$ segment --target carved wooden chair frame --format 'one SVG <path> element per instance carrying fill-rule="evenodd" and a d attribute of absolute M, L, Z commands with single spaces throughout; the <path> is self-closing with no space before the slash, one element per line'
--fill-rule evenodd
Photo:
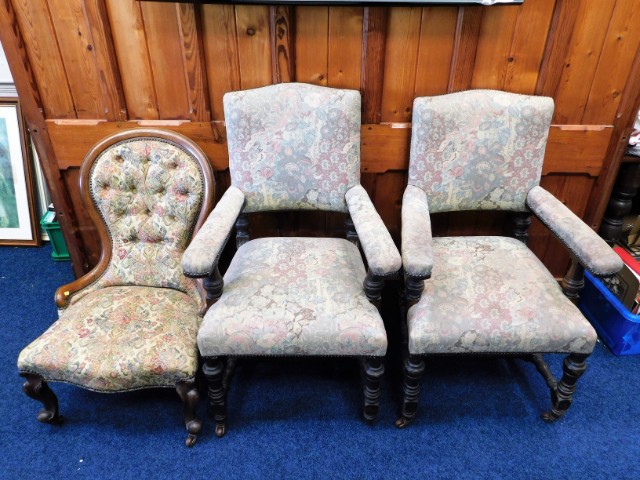
<path fill-rule="evenodd" d="M 104 274 L 111 261 L 112 241 L 104 220 L 94 204 L 89 187 L 90 176 L 93 164 L 106 149 L 122 141 L 144 137 L 163 139 L 177 145 L 189 153 L 199 164 L 203 181 L 203 196 L 199 214 L 192 232 L 191 237 L 200 229 L 212 207 L 215 183 L 209 161 L 206 156 L 197 145 L 185 137 L 172 131 L 146 128 L 122 131 L 111 135 L 98 142 L 86 155 L 81 168 L 79 178 L 81 198 L 98 232 L 101 244 L 101 256 L 95 267 L 85 275 L 66 285 L 59 287 L 55 293 L 55 301 L 58 308 L 67 308 L 73 294 L 91 285 Z M 20 373 L 26 380 L 22 389 L 28 396 L 43 403 L 44 407 L 36 417 L 42 423 L 59 424 L 64 419 L 59 413 L 58 399 L 47 383 L 41 376 L 28 373 Z M 197 418 L 196 408 L 199 401 L 198 389 L 195 381 L 185 381 L 176 384 L 176 390 L 184 405 L 184 421 L 188 432 L 187 447 L 195 444 L 202 422 Z M 204 313 L 204 307 L 200 313 Z"/>

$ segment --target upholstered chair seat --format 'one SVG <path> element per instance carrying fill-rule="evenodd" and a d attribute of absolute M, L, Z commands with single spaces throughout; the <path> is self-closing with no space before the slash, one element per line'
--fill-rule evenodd
<path fill-rule="evenodd" d="M 511 355 L 531 361 L 544 378 L 551 394 L 552 407 L 541 416 L 547 422 L 563 416 L 571 404 L 577 381 L 586 369 L 586 360 L 596 344 L 596 333 L 574 304 L 581 286 L 584 268 L 598 276 L 612 275 L 623 267 L 620 259 L 601 238 L 561 202 L 539 185 L 548 135 L 554 107 L 552 99 L 497 91 L 472 90 L 439 96 L 417 98 L 414 102 L 408 184 L 403 197 L 402 216 L 402 252 L 407 304 L 407 350 L 405 354 L 402 414 L 395 424 L 402 429 L 413 420 L 417 410 L 421 376 L 430 355 L 457 354 Z M 478 236 L 432 238 L 431 215 L 450 212 L 494 210 L 512 212 L 514 238 Z M 531 215 L 535 215 L 569 251 L 573 262 L 561 287 L 546 268 L 526 246 Z M 566 353 L 561 380 L 557 381 L 543 357 L 547 353 Z"/>
<path fill-rule="evenodd" d="M 100 392 L 117 392 L 153 387 L 174 387 L 181 381 L 194 380 L 198 366 L 198 352 L 194 342 L 200 322 L 199 305 L 185 293 L 171 289 L 136 286 L 114 286 L 97 290 L 86 295 L 81 301 L 70 306 L 52 326 L 23 350 L 17 360 L 21 371 L 42 376 L 50 381 L 62 381 Z"/>
<path fill-rule="evenodd" d="M 375 306 L 368 301 L 362 286 L 366 273 L 357 247 L 344 239 L 322 238 L 263 238 L 250 241 L 238 249 L 224 277 L 224 295 L 208 311 L 198 337 L 199 349 L 204 357 L 255 355 L 292 356 L 298 355 L 333 356 L 384 356 L 387 346 L 386 332 L 381 318 Z"/>
<path fill-rule="evenodd" d="M 533 253 L 520 240 L 504 237 L 442 237 L 433 239 L 434 266 L 431 277 L 427 282 L 419 302 L 408 310 L 409 350 L 414 353 L 429 354 L 467 353 L 572 353 L 590 353 L 595 345 L 596 333 L 575 305 L 564 295 L 558 283 Z"/>
<path fill-rule="evenodd" d="M 182 262 L 185 275 L 204 279 L 212 305 L 206 314 L 198 334 L 198 345 L 204 360 L 203 372 L 209 383 L 209 412 L 216 422 L 216 435 L 225 435 L 227 422 L 226 400 L 232 368 L 239 357 L 276 356 L 334 356 L 355 357 L 362 361 L 365 382 L 363 415 L 367 421 L 375 420 L 379 407 L 380 385 L 387 342 L 383 321 L 378 309 L 385 279 L 398 274 L 402 258 L 360 181 L 360 94 L 356 91 L 293 83 L 288 83 L 250 90 L 227 93 L 223 99 L 228 140 L 231 184 L 185 253 Z M 347 239 L 291 237 L 249 239 L 249 221 L 253 213 L 294 210 L 326 211 L 344 215 Z M 235 224 L 237 250 L 223 279 L 218 271 L 218 260 Z"/>
<path fill-rule="evenodd" d="M 116 133 L 102 140 L 86 155 L 80 174 L 80 187 L 84 202 L 98 230 L 102 247 L 101 259 L 93 270 L 74 282 L 59 288 L 55 295 L 60 317 L 42 335 L 27 346 L 18 357 L 18 370 L 27 380 L 23 387 L 27 395 L 45 404 L 37 419 L 49 423 L 59 423 L 58 400 L 46 382 L 54 381 L 65 382 L 98 392 L 119 392 L 154 387 L 174 387 L 185 404 L 184 417 L 188 433 L 186 444 L 192 446 L 202 425 L 195 412 L 199 395 L 195 382 L 198 365 L 197 334 L 206 306 L 204 291 L 197 281 L 183 274 L 180 261 L 193 235 L 199 229 L 211 207 L 213 196 L 213 180 L 211 168 L 204 153 L 190 140 L 173 132 L 140 129 Z"/>

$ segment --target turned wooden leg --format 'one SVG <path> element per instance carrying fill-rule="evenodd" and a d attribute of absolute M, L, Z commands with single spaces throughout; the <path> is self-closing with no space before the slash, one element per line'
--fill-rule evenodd
<path fill-rule="evenodd" d="M 225 368 L 223 358 L 212 358 L 206 359 L 203 366 L 203 372 L 208 384 L 208 415 L 215 420 L 216 424 L 215 431 L 216 436 L 220 438 L 225 435 L 227 427 L 226 422 L 227 418 L 226 397 L 226 391 L 223 384 L 224 374 Z"/>
<path fill-rule="evenodd" d="M 178 394 L 184 404 L 184 419 L 188 435 L 185 443 L 187 447 L 191 447 L 197 442 L 197 436 L 201 429 L 202 423 L 198 417 L 196 411 L 199 400 L 199 394 L 195 382 L 191 381 L 186 382 L 179 382 L 176 388 Z"/>
<path fill-rule="evenodd" d="M 572 262 L 570 267 L 562 281 L 561 285 L 564 295 L 568 298 L 575 304 L 577 304 L 579 300 L 579 294 L 584 285 L 584 269 L 577 259 L 572 256 Z"/>
<path fill-rule="evenodd" d="M 551 391 L 552 407 L 549 412 L 544 412 L 540 417 L 546 422 L 551 422 L 556 420 L 564 415 L 572 403 L 573 395 L 576 389 L 576 384 L 578 380 L 583 374 L 586 369 L 586 365 L 585 361 L 588 356 L 587 354 L 570 354 L 565 359 L 563 363 L 563 375 L 556 388 Z"/>
<path fill-rule="evenodd" d="M 207 293 L 207 300 L 209 304 L 213 304 L 217 302 L 220 297 L 221 297 L 224 285 L 224 280 L 220 273 L 217 264 L 209 277 L 204 278 L 203 284 L 205 289 Z"/>
<path fill-rule="evenodd" d="M 29 374 L 21 374 L 26 380 L 23 386 L 23 391 L 30 397 L 42 403 L 45 407 L 37 414 L 37 420 L 43 423 L 56 424 L 62 423 L 63 417 L 59 415 L 59 411 L 58 400 L 56 396 L 45 381 L 39 375 Z"/>
<path fill-rule="evenodd" d="M 420 383 L 425 367 L 425 363 L 423 359 L 416 356 L 410 355 L 404 362 L 403 404 L 402 406 L 401 417 L 396 420 L 395 424 L 397 428 L 403 429 L 412 422 L 416 414 L 420 389 Z"/>
<path fill-rule="evenodd" d="M 376 420 L 379 409 L 379 399 L 381 394 L 380 385 L 384 370 L 383 359 L 379 357 L 365 359 L 363 366 L 364 378 L 364 397 L 365 397 L 363 414 L 367 422 L 372 423 Z"/>

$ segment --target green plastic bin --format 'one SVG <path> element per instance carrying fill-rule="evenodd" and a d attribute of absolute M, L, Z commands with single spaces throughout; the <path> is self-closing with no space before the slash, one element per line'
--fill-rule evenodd
<path fill-rule="evenodd" d="M 62 232 L 59 224 L 56 220 L 56 212 L 51 210 L 46 212 L 40 221 L 40 224 L 50 239 L 52 247 L 52 258 L 56 261 L 65 261 L 70 259 L 70 258 Z"/>

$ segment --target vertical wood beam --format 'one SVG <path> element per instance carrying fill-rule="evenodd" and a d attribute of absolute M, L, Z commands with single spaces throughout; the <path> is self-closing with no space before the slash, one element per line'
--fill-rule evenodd
<path fill-rule="evenodd" d="M 558 88 L 562 73 L 569 50 L 571 46 L 570 42 L 576 22 L 576 18 L 579 11 L 579 0 L 557 0 L 550 26 L 539 75 L 535 91 L 536 95 L 553 96 Z"/>
<path fill-rule="evenodd" d="M 483 14 L 483 6 L 467 6 L 459 8 L 454 47 L 448 90 L 449 93 L 469 89 L 471 86 Z"/>
<path fill-rule="evenodd" d="M 587 204 L 584 221 L 589 224 L 593 229 L 598 230 L 603 217 L 619 170 L 622 157 L 628 145 L 628 140 L 633 128 L 633 124 L 640 107 L 640 47 L 636 52 L 630 74 L 615 116 L 613 131 L 602 169 L 593 188 Z"/>
<path fill-rule="evenodd" d="M 272 67 L 273 83 L 283 83 L 295 81 L 295 14 L 293 6 L 279 5 L 270 6 L 270 26 Z"/>
<path fill-rule="evenodd" d="M 79 277 L 89 269 L 78 233 L 77 224 L 68 195 L 63 183 L 58 165 L 45 123 L 35 79 L 32 72 L 22 36 L 10 0 L 1 0 L 0 7 L 0 39 L 6 55 L 21 103 L 21 107 L 30 133 L 41 161 L 42 169 L 53 201 L 72 262 L 74 274 Z"/>
<path fill-rule="evenodd" d="M 380 123 L 381 119 L 382 100 L 387 30 L 388 22 L 388 7 L 365 7 L 363 21 L 362 60 L 361 80 L 362 108 L 362 122 L 366 124 Z"/>

